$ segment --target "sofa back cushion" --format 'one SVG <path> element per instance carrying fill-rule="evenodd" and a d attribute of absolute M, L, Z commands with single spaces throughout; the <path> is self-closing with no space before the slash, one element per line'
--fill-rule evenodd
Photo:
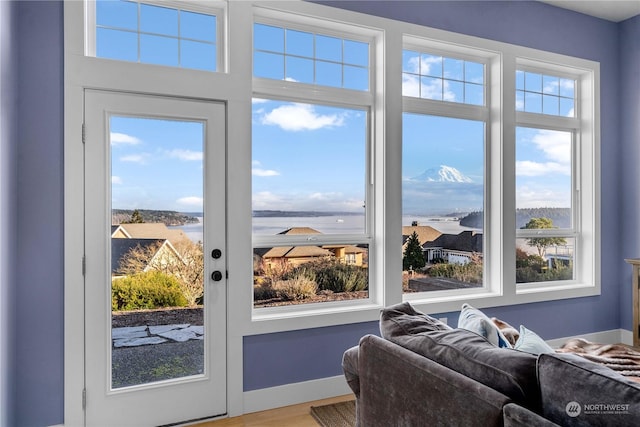
<path fill-rule="evenodd" d="M 414 310 L 407 302 L 384 309 L 381 314 L 380 327 L 382 336 L 386 339 L 492 388 L 509 397 L 514 401 L 535 411 L 540 410 L 540 397 L 536 371 L 536 356 L 511 349 L 495 347 L 483 337 L 465 329 L 452 329 L 438 321 Z"/>
<path fill-rule="evenodd" d="M 538 372 L 541 390 L 542 408 L 542 415 L 556 423 L 565 426 L 640 426 L 640 384 L 626 378 L 608 367 L 594 363 L 574 354 L 541 354 L 538 360 Z"/>

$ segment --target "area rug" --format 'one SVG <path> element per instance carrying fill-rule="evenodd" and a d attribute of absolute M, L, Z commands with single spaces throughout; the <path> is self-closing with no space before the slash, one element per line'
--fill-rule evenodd
<path fill-rule="evenodd" d="M 354 427 L 356 422 L 355 403 L 354 399 L 353 400 L 320 406 L 312 406 L 310 410 L 311 414 L 321 427 Z"/>

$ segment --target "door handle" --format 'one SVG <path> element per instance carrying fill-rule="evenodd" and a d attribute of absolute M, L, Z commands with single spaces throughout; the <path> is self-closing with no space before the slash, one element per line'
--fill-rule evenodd
<path fill-rule="evenodd" d="M 222 274 L 220 271 L 216 270 L 211 275 L 212 280 L 214 281 L 218 281 L 222 280 L 223 275 Z"/>

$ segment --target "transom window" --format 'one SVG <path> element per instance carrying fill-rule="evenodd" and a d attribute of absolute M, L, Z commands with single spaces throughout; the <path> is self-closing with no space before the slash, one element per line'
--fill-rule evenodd
<path fill-rule="evenodd" d="M 516 73 L 516 110 L 526 112 L 569 117 L 575 117 L 575 89 L 576 83 L 574 79 L 564 78 L 557 76 L 519 70 Z"/>
<path fill-rule="evenodd" d="M 95 49 L 97 57 L 127 61 L 211 71 L 217 71 L 217 17 L 212 14 L 196 12 L 183 9 L 129 1 L 98 0 L 96 4 L 96 40 Z"/>
<path fill-rule="evenodd" d="M 364 42 L 277 26 L 255 23 L 254 28 L 254 76 L 258 77 L 365 91 L 369 90 L 369 44 Z"/>
<path fill-rule="evenodd" d="M 413 97 L 440 101 L 444 101 L 476 105 L 484 105 L 484 64 L 456 58 L 437 55 L 411 50 L 403 50 L 403 95 Z"/>

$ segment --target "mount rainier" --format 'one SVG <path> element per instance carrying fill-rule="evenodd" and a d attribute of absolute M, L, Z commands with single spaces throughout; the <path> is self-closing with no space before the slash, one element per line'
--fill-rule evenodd
<path fill-rule="evenodd" d="M 411 179 L 413 181 L 439 182 L 460 183 L 473 183 L 472 179 L 462 173 L 454 167 L 443 165 L 438 168 L 430 168 L 426 170 L 421 174 Z"/>

